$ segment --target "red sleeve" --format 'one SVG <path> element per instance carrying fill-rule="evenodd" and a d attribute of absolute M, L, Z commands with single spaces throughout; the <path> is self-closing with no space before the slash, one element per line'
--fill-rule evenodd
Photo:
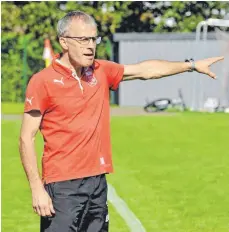
<path fill-rule="evenodd" d="M 114 62 L 108 61 L 104 61 L 103 64 L 107 77 L 109 86 L 112 90 L 116 90 L 118 88 L 119 84 L 121 81 L 123 77 L 124 69 L 124 65 L 119 64 Z"/>
<path fill-rule="evenodd" d="M 42 77 L 36 75 L 32 77 L 29 82 L 26 90 L 25 103 L 24 108 L 24 112 L 28 112 L 32 110 L 38 110 L 41 112 L 42 116 L 47 108 L 47 103 L 48 99 L 44 81 Z"/>

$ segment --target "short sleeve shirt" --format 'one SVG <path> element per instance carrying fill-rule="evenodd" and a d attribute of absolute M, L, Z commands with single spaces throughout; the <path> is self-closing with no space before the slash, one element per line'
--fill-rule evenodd
<path fill-rule="evenodd" d="M 28 112 L 32 110 L 39 110 L 42 115 L 42 119 L 40 129 L 44 139 L 44 150 L 42 158 L 42 175 L 43 181 L 47 183 L 91 176 L 112 172 L 113 170 L 111 150 L 110 129 L 109 89 L 116 90 L 123 76 L 124 66 L 113 62 L 95 59 L 93 67 L 84 68 L 82 78 L 78 78 L 70 69 L 62 65 L 57 60 L 58 54 L 53 62 L 49 67 L 34 75 L 27 86 L 24 112 Z"/>

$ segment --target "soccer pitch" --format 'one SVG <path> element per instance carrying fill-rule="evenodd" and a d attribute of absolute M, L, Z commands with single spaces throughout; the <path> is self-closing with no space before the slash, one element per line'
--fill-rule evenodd
<path fill-rule="evenodd" d="M 112 131 L 113 157 L 115 173 L 108 176 L 108 181 L 113 186 L 120 197 L 126 202 L 128 206 L 141 222 L 147 232 L 229 232 L 229 186 L 228 182 L 229 176 L 229 116 L 225 114 L 211 114 L 185 113 L 176 115 L 144 117 L 112 117 L 111 123 Z M 20 121 L 2 121 L 2 232 L 32 232 L 39 231 L 39 217 L 34 214 L 32 208 L 30 190 L 20 161 L 18 149 L 18 139 L 20 127 Z M 124 221 L 110 203 L 110 232 L 129 232 L 128 228 Z M 42 139 L 38 134 L 37 143 L 37 149 L 40 161 L 42 150 Z"/>

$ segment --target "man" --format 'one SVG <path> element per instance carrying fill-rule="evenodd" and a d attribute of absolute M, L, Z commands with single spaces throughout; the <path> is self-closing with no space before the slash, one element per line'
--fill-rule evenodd
<path fill-rule="evenodd" d="M 80 11 L 74 11 L 69 13 L 58 22 L 57 30 L 60 44 L 63 51 L 61 55 L 57 55 L 51 65 L 32 77 L 27 88 L 25 106 L 20 138 L 20 152 L 23 165 L 31 188 L 34 211 L 41 216 L 41 232 L 100 232 L 108 232 L 107 186 L 105 174 L 113 172 L 111 153 L 109 121 L 109 89 L 116 89 L 121 81 L 140 79 L 146 80 L 160 78 L 192 70 L 209 75 L 213 79 L 216 75 L 209 70 L 210 65 L 223 59 L 223 57 L 211 58 L 194 62 L 174 62 L 151 60 L 131 65 L 123 65 L 107 61 L 94 59 L 96 46 L 101 39 L 98 35 L 96 23 L 92 17 Z M 40 129 L 44 139 L 44 151 L 42 161 L 42 179 L 40 179 L 37 164 L 34 144 L 36 132 Z"/>

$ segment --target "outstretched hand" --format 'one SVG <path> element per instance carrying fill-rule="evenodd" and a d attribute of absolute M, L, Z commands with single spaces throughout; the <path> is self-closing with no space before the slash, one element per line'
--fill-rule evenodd
<path fill-rule="evenodd" d="M 202 60 L 196 61 L 195 64 L 195 69 L 197 72 L 205 74 L 209 76 L 214 79 L 216 79 L 216 74 L 212 72 L 211 73 L 210 66 L 213 64 L 224 59 L 224 57 L 222 56 L 220 57 L 215 57 L 209 58 Z"/>

